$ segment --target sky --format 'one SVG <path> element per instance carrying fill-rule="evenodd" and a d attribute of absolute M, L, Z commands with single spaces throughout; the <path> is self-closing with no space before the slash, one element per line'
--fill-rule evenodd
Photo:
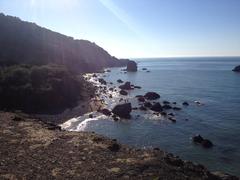
<path fill-rule="evenodd" d="M 9 15 L 16 16 L 26 21 L 30 21 L 47 28 L 78 39 L 86 39 L 94 42 L 105 49 L 112 55 L 121 58 L 154 57 L 175 57 L 198 56 L 240 56 L 240 0 L 0 0 L 0 12 Z"/>

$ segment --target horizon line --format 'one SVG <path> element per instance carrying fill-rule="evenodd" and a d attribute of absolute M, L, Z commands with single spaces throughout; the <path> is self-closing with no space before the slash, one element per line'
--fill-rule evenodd
<path fill-rule="evenodd" d="M 199 55 L 200 56 L 162 56 L 146 57 L 132 57 L 118 58 L 121 59 L 142 59 L 147 58 L 151 59 L 164 58 L 240 58 L 240 55 L 232 55 L 220 56 L 222 55 L 218 56 L 212 56 L 214 55 L 210 56 L 212 55 L 207 56 L 203 56 Z"/>

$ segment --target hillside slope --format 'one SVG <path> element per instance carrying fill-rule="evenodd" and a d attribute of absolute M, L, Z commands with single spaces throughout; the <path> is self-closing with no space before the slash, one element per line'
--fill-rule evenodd
<path fill-rule="evenodd" d="M 33 23 L 23 21 L 18 18 L 10 16 L 5 16 L 4 14 L 0 14 L 0 22 L 1 26 L 0 31 L 0 65 L 9 65 L 22 63 L 38 65 L 39 64 L 41 65 L 51 63 L 62 65 L 66 66 L 70 71 L 79 73 L 84 72 L 93 72 L 98 71 L 105 67 L 121 66 L 125 66 L 127 62 L 126 60 L 122 61 L 112 56 L 102 48 L 98 46 L 94 43 L 84 40 L 75 40 L 71 37 L 66 36 L 41 27 Z"/>

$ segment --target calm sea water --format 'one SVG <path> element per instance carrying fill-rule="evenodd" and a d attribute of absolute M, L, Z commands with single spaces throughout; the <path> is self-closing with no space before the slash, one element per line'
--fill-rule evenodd
<path fill-rule="evenodd" d="M 182 111 L 175 112 L 177 123 L 172 123 L 165 119 L 157 118 L 153 118 L 152 114 L 140 112 L 133 112 L 133 120 L 115 122 L 106 118 L 100 118 L 95 121 L 90 121 L 85 125 L 84 130 L 91 131 L 117 139 L 123 143 L 139 147 L 158 147 L 179 156 L 184 159 L 193 161 L 204 165 L 213 171 L 220 170 L 240 176 L 240 73 L 235 73 L 231 71 L 236 65 L 240 65 L 240 58 L 168 58 L 166 59 L 137 59 L 139 71 L 135 73 L 129 73 L 125 74 L 120 71 L 120 68 L 114 68 L 107 74 L 105 78 L 108 82 L 112 82 L 117 85 L 116 80 L 121 79 L 142 87 L 142 89 L 131 91 L 128 97 L 130 99 L 139 94 L 143 94 L 149 91 L 153 91 L 158 92 L 161 96 L 160 101 L 167 100 L 172 102 L 176 101 L 179 107 L 183 107 Z M 191 137 L 196 134 L 200 134 L 204 137 L 209 139 L 216 145 L 211 149 L 206 149 L 192 143 Z M 180 104 L 184 101 L 188 101 L 190 106 L 184 107 Z M 205 104 L 203 106 L 199 106 L 193 102 L 197 100 Z M 148 73 L 141 68 L 146 68 L 152 72 Z M 134 118 L 136 114 L 141 114 L 140 118 Z"/>

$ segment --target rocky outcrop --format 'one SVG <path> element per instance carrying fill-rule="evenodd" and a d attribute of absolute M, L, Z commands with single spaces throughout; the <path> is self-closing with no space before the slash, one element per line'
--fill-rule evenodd
<path fill-rule="evenodd" d="M 160 95 L 158 93 L 154 92 L 149 92 L 144 95 L 144 97 L 148 100 L 155 100 L 160 98 Z"/>
<path fill-rule="evenodd" d="M 130 119 L 131 117 L 130 112 L 131 114 L 132 108 L 131 103 L 124 103 L 126 104 L 121 104 L 117 105 L 113 108 L 112 113 L 113 113 L 121 118 Z"/>
<path fill-rule="evenodd" d="M 127 69 L 125 69 L 129 72 L 136 72 L 137 70 L 137 63 L 134 61 L 129 61 L 127 64 Z"/>
<path fill-rule="evenodd" d="M 240 72 L 240 65 L 238 66 L 236 66 L 232 71 L 236 72 Z"/>
<path fill-rule="evenodd" d="M 125 84 L 119 86 L 120 89 L 125 90 L 130 90 L 134 88 L 132 87 L 130 82 L 125 82 Z"/>
<path fill-rule="evenodd" d="M 202 147 L 206 148 L 210 148 L 213 147 L 213 143 L 209 140 L 208 139 L 204 139 L 201 135 L 197 135 L 192 138 L 193 142 L 197 144 L 201 144 L 202 146 Z"/>
<path fill-rule="evenodd" d="M 152 111 L 158 112 L 162 112 L 163 110 L 163 109 L 160 103 L 158 102 L 154 104 L 153 105 L 151 108 Z"/>

